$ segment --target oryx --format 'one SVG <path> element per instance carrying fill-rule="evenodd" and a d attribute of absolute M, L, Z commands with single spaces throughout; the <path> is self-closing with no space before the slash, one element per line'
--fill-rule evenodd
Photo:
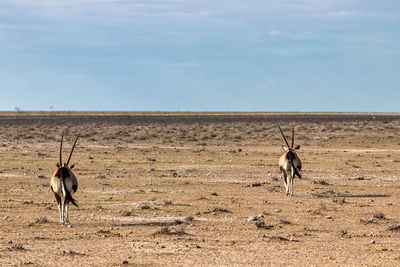
<path fill-rule="evenodd" d="M 302 165 L 299 157 L 296 152 L 301 147 L 298 145 L 294 147 L 294 126 L 292 132 L 292 141 L 290 146 L 280 126 L 278 125 L 280 131 L 287 146 L 282 146 L 285 151 L 279 160 L 279 167 L 283 174 L 284 182 L 286 190 L 286 195 L 293 195 L 293 180 L 296 175 L 300 178 L 302 178 L 300 172 Z"/>
<path fill-rule="evenodd" d="M 50 183 L 51 190 L 53 191 L 58 205 L 60 216 L 60 222 L 63 226 L 65 223 L 69 223 L 68 212 L 69 203 L 71 202 L 73 205 L 78 206 L 75 200 L 71 195 L 76 192 L 78 187 L 78 182 L 75 175 L 73 174 L 72 169 L 74 168 L 74 164 L 69 167 L 69 163 L 77 141 L 80 136 L 77 136 L 71 150 L 67 163 L 62 163 L 62 158 L 63 132 L 61 138 L 60 150 L 59 163 L 56 164 L 57 168 L 51 178 Z"/>

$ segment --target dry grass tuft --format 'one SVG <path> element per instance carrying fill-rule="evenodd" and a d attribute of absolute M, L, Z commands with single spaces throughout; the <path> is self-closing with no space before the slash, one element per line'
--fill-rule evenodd
<path fill-rule="evenodd" d="M 259 220 L 260 221 L 256 221 L 255 224 L 257 228 L 264 229 L 270 229 L 274 227 L 271 225 L 267 225 L 266 226 L 265 221 Z"/>
<path fill-rule="evenodd" d="M 325 185 L 329 185 L 329 183 L 328 182 L 324 180 L 319 179 L 317 180 L 313 180 L 313 184 Z"/>
<path fill-rule="evenodd" d="M 378 211 L 374 213 L 373 216 L 374 218 L 379 219 L 385 219 L 385 216 L 382 212 Z"/>
<path fill-rule="evenodd" d="M 386 229 L 388 230 L 393 231 L 400 231 L 400 225 L 399 224 L 395 224 L 390 226 Z"/>
<path fill-rule="evenodd" d="M 163 227 L 160 229 L 156 231 L 152 234 L 153 236 L 160 235 L 189 235 L 186 231 L 185 226 L 183 225 L 179 227 L 175 227 L 171 229 L 169 226 Z"/>

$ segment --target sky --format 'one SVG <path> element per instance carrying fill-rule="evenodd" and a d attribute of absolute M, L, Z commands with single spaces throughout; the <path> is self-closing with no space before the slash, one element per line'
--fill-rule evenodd
<path fill-rule="evenodd" d="M 24 111 L 242 111 L 302 112 L 400 112 L 400 1 L 395 0 L 138 0 L 0 0 L 0 111 L 12 111 L 16 109 Z"/>

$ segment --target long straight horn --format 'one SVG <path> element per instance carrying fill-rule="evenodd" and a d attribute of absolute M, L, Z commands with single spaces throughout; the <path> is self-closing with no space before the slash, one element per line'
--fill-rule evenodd
<path fill-rule="evenodd" d="M 68 160 L 66 164 L 68 166 L 73 152 L 77 141 L 79 137 L 79 134 L 76 138 L 75 142 L 74 143 L 70 154 Z"/>
<path fill-rule="evenodd" d="M 278 127 L 283 137 L 286 144 L 287 144 L 288 148 L 290 147 L 288 142 L 280 126 L 278 124 Z"/>
<path fill-rule="evenodd" d="M 63 131 L 62 133 L 60 147 L 60 153 L 59 158 L 60 156 L 59 161 L 60 159 L 59 163 L 61 167 L 63 163 L 62 162 L 62 151 L 63 137 Z"/>
<path fill-rule="evenodd" d="M 295 147 L 294 146 L 294 126 L 292 129 L 292 143 L 291 148 Z"/>

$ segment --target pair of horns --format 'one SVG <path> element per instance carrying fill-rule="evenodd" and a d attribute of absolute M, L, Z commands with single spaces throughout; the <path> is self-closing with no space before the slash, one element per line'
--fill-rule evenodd
<path fill-rule="evenodd" d="M 76 138 L 70 153 L 68 160 L 66 164 L 66 166 L 68 166 L 73 152 L 77 141 L 79 137 L 79 134 Z M 62 166 L 62 153 L 63 137 L 64 133 L 63 132 L 61 137 L 60 152 L 60 166 Z"/>
<path fill-rule="evenodd" d="M 292 129 L 292 142 L 290 147 L 289 144 L 280 126 L 278 124 L 278 127 L 282 135 L 287 146 L 287 147 L 292 148 L 293 148 L 294 144 L 294 126 Z"/>

